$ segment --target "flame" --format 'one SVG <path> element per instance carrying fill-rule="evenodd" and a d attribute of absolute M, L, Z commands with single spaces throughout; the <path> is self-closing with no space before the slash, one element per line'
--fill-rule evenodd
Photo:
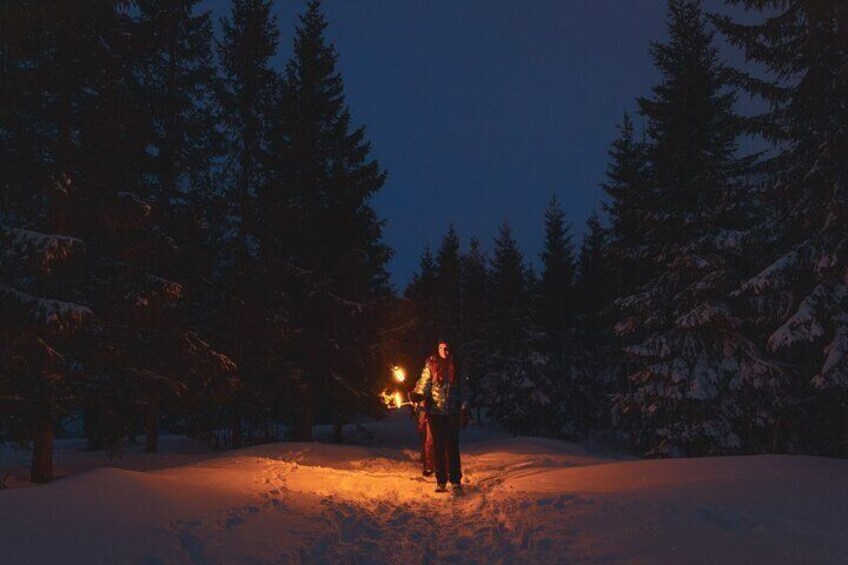
<path fill-rule="evenodd" d="M 394 395 L 387 390 L 383 390 L 379 395 L 381 400 L 387 408 L 394 408 Z"/>
<path fill-rule="evenodd" d="M 403 368 L 399 366 L 392 366 L 391 370 L 394 377 L 397 382 L 404 382 L 406 377 L 405 372 Z"/>
<path fill-rule="evenodd" d="M 383 390 L 379 395 L 380 399 L 388 409 L 395 409 L 410 404 L 410 402 L 404 401 L 401 391 L 391 392 L 388 390 Z"/>

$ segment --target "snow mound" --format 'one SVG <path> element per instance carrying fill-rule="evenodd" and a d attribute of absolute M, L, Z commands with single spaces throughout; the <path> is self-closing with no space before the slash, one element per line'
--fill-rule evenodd
<path fill-rule="evenodd" d="M 214 454 L 179 438 L 163 438 L 162 446 L 171 453 L 149 456 L 131 451 L 117 463 L 128 468 L 94 466 L 94 455 L 58 442 L 57 459 L 66 476 L 47 486 L 14 488 L 0 491 L 0 559 L 1 563 L 404 563 L 752 563 L 841 562 L 848 549 L 848 461 L 788 456 L 732 457 L 682 460 L 619 460 L 600 449 L 546 439 L 504 436 L 477 429 L 463 436 L 464 496 L 433 493 L 434 481 L 421 477 L 412 423 L 397 419 L 370 426 L 367 446 L 314 443 L 279 443 Z M 22 455 L 0 450 L 0 468 L 24 473 Z"/>

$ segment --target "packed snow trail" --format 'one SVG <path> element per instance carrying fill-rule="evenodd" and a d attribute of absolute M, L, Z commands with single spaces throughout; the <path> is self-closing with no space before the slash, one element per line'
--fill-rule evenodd
<path fill-rule="evenodd" d="M 103 467 L 98 454 L 81 451 L 79 442 L 57 443 L 57 465 L 64 478 L 46 486 L 26 486 L 20 482 L 25 472 L 26 454 L 0 450 L 0 471 L 10 468 L 18 479 L 15 488 L 0 491 L 0 563 L 399 563 L 405 565 L 417 563 L 840 563 L 848 551 L 848 461 L 805 457 L 773 456 L 651 461 L 622 460 L 569 443 L 525 437 L 513 438 L 477 429 L 463 435 L 463 468 L 466 493 L 461 497 L 434 493 L 434 480 L 421 478 L 412 423 L 398 418 L 369 426 L 374 438 L 353 438 L 371 445 L 350 445 L 278 443 L 213 455 L 176 437 L 163 440 L 164 454 L 152 455 L 130 452 L 113 467 Z"/>

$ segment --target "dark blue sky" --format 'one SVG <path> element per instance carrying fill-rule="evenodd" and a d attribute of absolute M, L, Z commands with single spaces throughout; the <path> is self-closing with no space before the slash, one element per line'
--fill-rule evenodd
<path fill-rule="evenodd" d="M 650 42 L 665 39 L 665 0 L 325 0 L 324 7 L 330 26 L 327 33 L 339 52 L 347 99 L 355 124 L 366 124 L 374 155 L 389 172 L 389 180 L 372 204 L 386 222 L 384 240 L 396 250 L 390 269 L 395 283 L 402 291 L 427 242 L 436 249 L 450 222 L 454 223 L 466 248 L 470 236 L 478 236 L 488 251 L 502 221 L 508 220 L 527 258 L 537 266 L 543 233 L 543 211 L 554 192 L 574 226 L 576 244 L 582 235 L 584 221 L 603 197 L 599 185 L 604 179 L 608 149 L 624 111 L 635 111 L 635 97 L 648 94 L 658 77 L 647 52 Z M 281 62 L 289 56 L 297 12 L 303 12 L 305 1 L 279 1 L 274 9 L 281 26 Z M 208 0 L 218 16 L 228 12 L 227 0 Z M 718 0 L 707 2 L 708 9 L 721 5 Z"/>

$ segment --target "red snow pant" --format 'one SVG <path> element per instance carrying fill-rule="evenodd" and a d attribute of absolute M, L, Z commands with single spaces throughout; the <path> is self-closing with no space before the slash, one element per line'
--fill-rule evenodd
<path fill-rule="evenodd" d="M 446 483 L 448 478 L 452 484 L 460 484 L 462 475 L 459 448 L 460 415 L 431 414 L 427 417 L 433 439 L 435 455 L 435 471 L 437 482 L 442 484 Z"/>
<path fill-rule="evenodd" d="M 435 459 L 433 437 L 427 422 L 427 415 L 424 410 L 420 410 L 418 414 L 418 419 L 417 428 L 421 443 L 421 457 L 422 469 L 424 473 L 428 474 L 433 472 L 435 464 Z"/>

